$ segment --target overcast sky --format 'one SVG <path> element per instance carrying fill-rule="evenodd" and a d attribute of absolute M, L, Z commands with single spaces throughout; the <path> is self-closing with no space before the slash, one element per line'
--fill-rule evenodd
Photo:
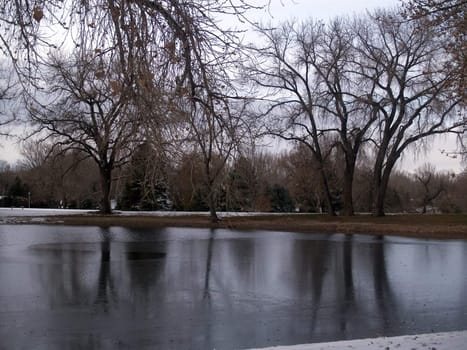
<path fill-rule="evenodd" d="M 390 8 L 395 7 L 400 4 L 400 0 L 272 0 L 268 11 L 273 18 L 273 21 L 291 18 L 302 18 L 302 19 L 311 17 L 315 19 L 328 19 L 337 16 L 350 15 L 363 13 L 367 10 L 372 10 L 383 7 L 384 8 Z"/>
<path fill-rule="evenodd" d="M 271 0 L 268 10 L 258 11 L 253 15 L 256 20 L 267 22 L 271 21 L 274 23 L 293 18 L 300 19 L 305 19 L 310 18 L 326 20 L 337 16 L 341 16 L 359 14 L 379 8 L 393 8 L 401 4 L 401 0 Z M 451 150 L 455 147 L 455 143 L 452 138 L 445 138 L 435 141 L 428 154 L 420 153 L 416 154 L 412 151 L 406 152 L 400 166 L 409 171 L 412 171 L 425 162 L 432 162 L 438 169 L 460 171 L 461 167 L 459 160 L 449 158 L 441 154 L 440 149 L 446 149 Z M 13 163 L 19 157 L 18 146 L 10 144 L 12 143 L 0 140 L 3 146 L 0 150 L 0 158 Z"/>

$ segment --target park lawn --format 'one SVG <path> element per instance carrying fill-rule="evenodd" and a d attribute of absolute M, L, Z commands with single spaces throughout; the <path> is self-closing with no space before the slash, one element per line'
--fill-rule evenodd
<path fill-rule="evenodd" d="M 165 216 L 139 215 L 126 216 L 122 215 L 103 215 L 94 214 L 90 215 L 49 216 L 42 222 L 46 223 L 72 225 L 115 226 L 134 227 L 186 227 L 209 228 L 224 228 L 246 230 L 267 230 L 312 233 L 335 233 L 385 235 L 393 235 L 411 237 L 447 239 L 467 239 L 467 215 L 461 214 L 452 215 L 438 214 L 412 214 L 390 215 L 383 217 L 373 217 L 369 215 L 358 215 L 351 217 L 333 217 L 317 214 L 286 214 L 282 215 L 272 214 L 264 214 L 245 216 L 231 216 L 225 217 L 218 223 L 211 223 L 209 217 L 200 215 Z"/>

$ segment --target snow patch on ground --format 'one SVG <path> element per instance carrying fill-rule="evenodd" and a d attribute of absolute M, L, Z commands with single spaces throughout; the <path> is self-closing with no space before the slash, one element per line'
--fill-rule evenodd
<path fill-rule="evenodd" d="M 80 209 L 52 209 L 30 208 L 13 208 L 0 208 L 0 224 L 20 224 L 41 223 L 45 223 L 46 221 L 45 217 L 55 216 L 84 215 L 94 215 L 99 213 L 98 210 Z M 119 211 L 115 210 L 112 214 L 116 216 L 131 217 L 137 216 L 158 217 L 194 216 L 210 216 L 209 212 L 197 212 L 175 211 Z M 240 216 L 244 217 L 264 215 L 284 215 L 285 213 L 248 212 L 247 212 L 217 212 L 218 216 L 221 218 Z M 54 220 L 54 223 L 60 223 L 60 220 Z"/>
<path fill-rule="evenodd" d="M 80 214 L 93 213 L 91 212 L 97 213 L 97 211 L 83 210 L 59 209 L 51 209 L 29 208 L 0 208 L 0 217 L 19 217 L 24 216 L 31 217 L 38 216 L 61 215 L 73 215 Z"/>
<path fill-rule="evenodd" d="M 258 349 L 255 350 L 348 350 L 352 349 L 365 350 L 383 349 L 384 350 L 463 350 L 467 349 L 467 331 L 462 331 L 458 332 L 451 332 L 427 334 L 406 336 L 388 337 L 345 341 L 289 346 L 281 346 Z"/>
<path fill-rule="evenodd" d="M 9 217 L 18 217 L 25 216 L 29 217 L 40 216 L 78 215 L 97 214 L 98 210 L 72 209 L 48 209 L 26 208 L 0 208 L 0 218 Z M 176 216 L 209 216 L 209 212 L 197 212 L 175 211 L 114 211 L 112 214 L 120 216 Z M 288 213 L 248 212 L 218 212 L 217 214 L 221 217 L 246 216 L 271 215 L 283 215 Z"/>

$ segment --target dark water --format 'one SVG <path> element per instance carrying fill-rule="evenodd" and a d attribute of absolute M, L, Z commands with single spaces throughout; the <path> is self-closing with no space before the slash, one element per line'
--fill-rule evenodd
<path fill-rule="evenodd" d="M 435 241 L 343 235 L 308 235 L 274 232 L 241 232 L 224 230 L 180 229 L 141 230 L 117 228 L 0 225 L 0 349 L 236 349 L 359 338 L 467 329 L 467 241 Z"/>

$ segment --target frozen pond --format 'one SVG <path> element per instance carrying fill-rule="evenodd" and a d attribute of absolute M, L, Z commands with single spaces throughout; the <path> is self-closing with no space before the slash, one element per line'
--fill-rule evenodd
<path fill-rule="evenodd" d="M 253 232 L 200 229 L 140 229 L 34 225 L 0 225 L 0 349 L 235 349 L 361 338 L 461 330 L 467 330 L 467 241 L 446 241 L 387 238 L 358 235 L 310 235 L 275 232 Z"/>

